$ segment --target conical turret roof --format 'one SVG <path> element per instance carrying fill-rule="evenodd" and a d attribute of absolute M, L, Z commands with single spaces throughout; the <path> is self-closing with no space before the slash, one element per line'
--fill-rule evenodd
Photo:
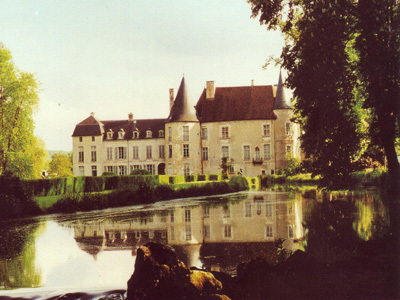
<path fill-rule="evenodd" d="M 281 71 L 279 74 L 279 78 L 276 92 L 276 96 L 274 101 L 274 105 L 273 109 L 292 109 L 292 108 L 289 102 L 286 98 L 283 85 L 283 81 Z"/>
<path fill-rule="evenodd" d="M 195 109 L 190 100 L 185 82 L 185 78 L 183 77 L 178 91 L 173 105 L 169 116 L 166 122 L 198 122 L 196 115 Z"/>

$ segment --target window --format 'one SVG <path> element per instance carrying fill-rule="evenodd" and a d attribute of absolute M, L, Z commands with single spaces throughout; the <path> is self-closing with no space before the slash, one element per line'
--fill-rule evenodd
<path fill-rule="evenodd" d="M 248 145 L 244 145 L 243 148 L 243 159 L 246 161 L 250 160 L 251 155 L 250 154 L 250 146 Z"/>
<path fill-rule="evenodd" d="M 272 203 L 266 203 L 266 217 L 272 217 L 273 213 L 273 207 Z"/>
<path fill-rule="evenodd" d="M 209 218 L 210 216 L 210 207 L 208 206 L 203 206 L 203 218 Z"/>
<path fill-rule="evenodd" d="M 189 141 L 189 126 L 183 126 L 183 141 Z"/>
<path fill-rule="evenodd" d="M 251 204 L 250 202 L 246 202 L 245 205 L 245 217 L 252 217 L 252 209 Z"/>
<path fill-rule="evenodd" d="M 152 157 L 152 146 L 146 146 L 146 157 L 147 159 L 151 159 Z"/>
<path fill-rule="evenodd" d="M 141 165 L 131 165 L 130 167 L 131 169 L 130 170 L 131 172 L 135 170 L 141 169 Z"/>
<path fill-rule="evenodd" d="M 175 216 L 174 211 L 171 211 L 170 214 L 170 222 L 173 223 L 174 223 L 175 219 Z"/>
<path fill-rule="evenodd" d="M 191 210 L 189 209 L 185 209 L 185 222 L 191 222 Z"/>
<path fill-rule="evenodd" d="M 165 146 L 163 145 L 159 145 L 159 158 L 163 158 L 161 159 L 165 158 Z"/>
<path fill-rule="evenodd" d="M 201 139 L 204 140 L 208 140 L 208 129 L 206 127 L 202 127 L 201 130 Z"/>
<path fill-rule="evenodd" d="M 291 124 L 290 122 L 286 122 L 285 125 L 285 131 L 287 136 L 291 135 Z"/>
<path fill-rule="evenodd" d="M 152 138 L 152 131 L 151 130 L 147 130 L 146 133 L 146 138 Z"/>
<path fill-rule="evenodd" d="M 91 160 L 92 162 L 96 162 L 97 160 L 96 146 L 91 146 Z"/>
<path fill-rule="evenodd" d="M 224 228 L 224 238 L 232 238 L 232 230 L 231 225 L 225 225 Z"/>
<path fill-rule="evenodd" d="M 136 129 L 133 133 L 133 139 L 139 139 L 139 131 L 137 130 Z"/>
<path fill-rule="evenodd" d="M 232 165 L 231 164 L 228 168 L 228 172 L 231 174 L 234 174 L 235 172 L 234 166 Z"/>
<path fill-rule="evenodd" d="M 113 148 L 111 147 L 107 147 L 106 154 L 107 152 L 107 160 L 112 160 L 113 156 Z"/>
<path fill-rule="evenodd" d="M 266 160 L 270 160 L 271 158 L 271 145 L 269 144 L 265 144 L 263 145 L 264 149 L 264 159 Z"/>
<path fill-rule="evenodd" d="M 132 158 L 135 159 L 139 159 L 139 147 L 137 146 L 133 146 L 133 154 Z"/>
<path fill-rule="evenodd" d="M 171 240 L 175 240 L 175 233 L 174 226 L 171 226 L 170 229 L 170 236 Z"/>
<path fill-rule="evenodd" d="M 172 175 L 172 163 L 168 163 L 168 175 Z"/>
<path fill-rule="evenodd" d="M 113 172 L 114 171 L 113 166 L 106 166 L 105 168 L 105 172 Z"/>
<path fill-rule="evenodd" d="M 168 158 L 172 158 L 172 156 L 173 150 L 172 152 L 173 148 L 172 145 L 168 145 Z"/>
<path fill-rule="evenodd" d="M 190 175 L 190 164 L 188 163 L 184 163 L 184 175 L 186 176 Z"/>
<path fill-rule="evenodd" d="M 79 142 L 82 142 L 83 141 L 83 137 L 79 137 Z"/>
<path fill-rule="evenodd" d="M 225 126 L 221 127 L 221 136 L 224 140 L 225 139 L 229 138 L 229 128 L 228 126 Z"/>
<path fill-rule="evenodd" d="M 121 159 L 126 159 L 126 147 L 118 147 L 117 150 L 118 155 L 118 159 L 123 160 Z"/>
<path fill-rule="evenodd" d="M 202 147 L 202 160 L 208 160 L 208 147 Z"/>
<path fill-rule="evenodd" d="M 118 166 L 118 175 L 121 176 L 127 175 L 127 167 L 125 166 Z"/>
<path fill-rule="evenodd" d="M 85 147 L 81 146 L 79 147 L 78 148 L 78 161 L 80 162 L 84 162 L 84 148 Z"/>
<path fill-rule="evenodd" d="M 263 136 L 266 137 L 270 137 L 270 124 L 263 124 Z"/>
<path fill-rule="evenodd" d="M 168 127 L 168 141 L 171 142 L 172 140 L 172 127 Z"/>
<path fill-rule="evenodd" d="M 159 130 L 159 137 L 164 137 L 164 130 Z"/>
<path fill-rule="evenodd" d="M 187 158 L 188 156 L 189 158 L 189 144 L 184 144 L 183 147 L 183 157 Z"/>
<path fill-rule="evenodd" d="M 192 237 L 191 230 L 191 225 L 186 225 L 185 228 L 185 237 L 186 241 L 190 241 Z"/>
<path fill-rule="evenodd" d="M 294 237 L 294 229 L 292 224 L 291 224 L 289 225 L 288 226 L 288 238 L 293 239 Z"/>
<path fill-rule="evenodd" d="M 84 176 L 84 166 L 79 166 L 79 176 Z"/>
<path fill-rule="evenodd" d="M 123 139 L 125 135 L 125 133 L 123 129 L 120 129 L 122 130 L 118 132 L 118 139 Z"/>
<path fill-rule="evenodd" d="M 257 209 L 256 211 L 257 215 L 261 215 L 262 209 L 262 202 L 258 201 L 257 201 L 256 205 Z"/>
<path fill-rule="evenodd" d="M 92 176 L 97 176 L 97 166 L 93 166 L 91 167 L 92 171 Z"/>
<path fill-rule="evenodd" d="M 227 157 L 228 159 L 229 155 L 229 147 L 227 146 L 222 146 L 221 151 L 222 149 L 221 153 L 222 151 L 222 157 Z"/>
<path fill-rule="evenodd" d="M 208 225 L 204 225 L 203 228 L 203 237 L 210 237 L 210 226 Z"/>
<path fill-rule="evenodd" d="M 146 165 L 146 169 L 150 174 L 154 175 L 155 173 L 155 165 L 153 164 L 148 164 Z"/>
<path fill-rule="evenodd" d="M 287 154 L 291 154 L 292 152 L 292 146 L 290 145 L 286 145 L 286 152 Z"/>
<path fill-rule="evenodd" d="M 111 129 L 108 133 L 107 131 L 107 139 L 112 139 L 113 137 L 113 132 Z"/>
<path fill-rule="evenodd" d="M 265 237 L 268 238 L 273 238 L 273 226 L 269 224 L 267 226 L 266 224 L 266 228 Z"/>
<path fill-rule="evenodd" d="M 95 136 L 92 136 L 92 142 L 96 141 L 95 140 Z"/>
<path fill-rule="evenodd" d="M 255 159 L 256 161 L 260 161 L 261 160 L 260 151 L 259 147 L 255 147 Z"/>

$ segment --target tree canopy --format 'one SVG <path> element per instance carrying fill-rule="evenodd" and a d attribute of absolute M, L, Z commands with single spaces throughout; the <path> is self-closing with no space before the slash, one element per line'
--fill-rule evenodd
<path fill-rule="evenodd" d="M 390 172 L 398 173 L 399 168 L 394 143 L 399 131 L 399 68 L 400 64 L 399 55 L 399 0 L 317 0 L 313 1 L 293 0 L 247 0 L 251 5 L 253 18 L 259 16 L 261 24 L 267 25 L 268 29 L 280 29 L 285 36 L 285 43 L 279 63 L 288 71 L 287 86 L 291 88 L 296 99 L 294 106 L 298 122 L 302 125 L 303 133 L 301 137 L 302 147 L 311 162 L 312 173 L 322 175 L 328 185 L 334 184 L 344 186 L 348 182 L 348 177 L 369 140 L 384 148 Z"/>
<path fill-rule="evenodd" d="M 57 153 L 52 156 L 52 161 L 51 159 L 49 170 L 49 174 L 54 177 L 69 177 L 73 176 L 72 170 L 73 166 L 72 161 L 72 157 L 68 155 L 59 153 Z"/>
<path fill-rule="evenodd" d="M 34 178 L 38 176 L 37 172 L 41 172 L 40 168 L 44 165 L 43 159 L 47 155 L 43 143 L 36 138 L 33 133 L 34 128 L 33 113 L 37 110 L 39 101 L 38 92 L 38 82 L 33 74 L 19 71 L 14 65 L 10 51 L 0 44 L 0 174 L 8 174 L 25 178 Z"/>

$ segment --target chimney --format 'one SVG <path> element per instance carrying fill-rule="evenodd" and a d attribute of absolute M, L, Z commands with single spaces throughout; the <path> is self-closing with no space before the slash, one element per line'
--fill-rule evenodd
<path fill-rule="evenodd" d="M 133 114 L 131 111 L 128 116 L 129 121 L 132 122 L 133 120 Z"/>
<path fill-rule="evenodd" d="M 214 99 L 215 96 L 214 81 L 207 81 L 206 84 L 206 99 Z"/>
<path fill-rule="evenodd" d="M 175 98 L 174 94 L 174 90 L 175 89 L 171 88 L 169 90 L 169 98 L 170 110 L 171 110 L 174 103 L 174 96 Z"/>
<path fill-rule="evenodd" d="M 92 117 L 94 117 L 94 112 L 91 112 L 90 115 Z"/>
<path fill-rule="evenodd" d="M 254 84 L 254 80 L 251 80 L 251 85 L 253 88 Z"/>

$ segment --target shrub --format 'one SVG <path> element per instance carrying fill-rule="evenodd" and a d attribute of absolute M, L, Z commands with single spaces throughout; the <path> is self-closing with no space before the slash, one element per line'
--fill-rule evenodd
<path fill-rule="evenodd" d="M 150 172 L 144 169 L 135 169 L 137 170 L 133 170 L 130 174 L 131 176 L 140 175 L 153 175 Z"/>
<path fill-rule="evenodd" d="M 103 172 L 102 176 L 117 176 L 117 174 L 113 172 Z"/>
<path fill-rule="evenodd" d="M 249 185 L 248 182 L 245 177 L 241 176 L 233 176 L 232 178 L 231 176 L 229 183 L 228 183 L 230 187 L 233 191 L 238 191 L 245 190 L 249 189 Z"/>

